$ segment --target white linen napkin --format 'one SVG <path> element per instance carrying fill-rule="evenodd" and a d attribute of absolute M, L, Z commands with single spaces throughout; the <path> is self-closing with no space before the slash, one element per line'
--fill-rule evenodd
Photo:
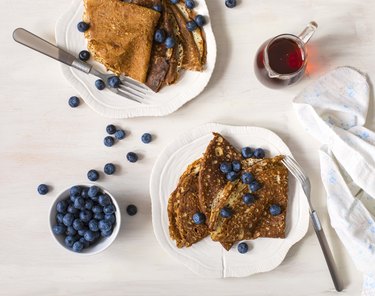
<path fill-rule="evenodd" d="M 294 107 L 301 122 L 307 131 L 323 144 L 320 149 L 321 176 L 327 195 L 327 206 L 332 226 L 335 230 L 359 270 L 364 273 L 364 279 L 362 295 L 375 295 L 375 139 L 375 133 L 363 127 L 365 123 L 369 104 L 370 87 L 365 76 L 353 68 L 347 67 L 340 67 L 326 74 L 296 97 L 294 101 Z"/>

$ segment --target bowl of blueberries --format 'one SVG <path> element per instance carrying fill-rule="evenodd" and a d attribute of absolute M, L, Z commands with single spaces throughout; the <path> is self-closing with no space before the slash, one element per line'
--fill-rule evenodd
<path fill-rule="evenodd" d="M 118 234 L 121 222 L 121 218 L 119 206 L 113 196 L 105 189 L 97 185 L 88 184 L 86 185 L 76 185 L 61 192 L 52 205 L 50 211 L 50 228 L 53 236 L 59 245 L 70 251 L 82 254 L 89 255 L 97 254 L 110 246 L 113 242 Z"/>

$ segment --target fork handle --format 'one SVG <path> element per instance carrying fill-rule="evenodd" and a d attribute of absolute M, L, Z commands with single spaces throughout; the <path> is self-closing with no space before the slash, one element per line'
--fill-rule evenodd
<path fill-rule="evenodd" d="M 48 56 L 69 66 L 73 67 L 86 73 L 90 73 L 92 66 L 76 58 L 76 57 L 60 48 L 32 33 L 22 28 L 16 28 L 13 33 L 13 39 L 17 42 L 23 45 L 41 53 Z"/>
<path fill-rule="evenodd" d="M 335 287 L 336 291 L 340 292 L 341 291 L 343 290 L 342 283 L 338 275 L 338 273 L 336 265 L 331 251 L 327 240 L 319 218 L 315 210 L 313 210 L 310 214 L 311 219 L 312 219 L 315 232 L 317 236 L 327 264 L 329 271 Z"/>

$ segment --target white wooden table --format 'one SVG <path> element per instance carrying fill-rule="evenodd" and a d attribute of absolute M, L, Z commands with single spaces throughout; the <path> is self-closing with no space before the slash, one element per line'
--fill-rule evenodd
<path fill-rule="evenodd" d="M 0 82 L 0 189 L 0 295 L 235 295 L 330 295 L 335 293 L 320 247 L 311 227 L 304 239 L 292 247 L 283 263 L 273 271 L 244 278 L 209 280 L 198 277 L 168 255 L 160 248 L 153 234 L 148 184 L 151 168 L 160 150 L 181 132 L 207 122 L 218 122 L 236 125 L 252 125 L 266 127 L 276 132 L 284 139 L 311 177 L 313 189 L 313 200 L 320 214 L 344 281 L 346 295 L 360 295 L 362 276 L 356 269 L 330 225 L 326 207 L 325 196 L 319 176 L 318 143 L 303 131 L 296 118 L 291 103 L 294 96 L 319 75 L 340 65 L 353 65 L 375 78 L 375 1 L 337 0 L 241 1 L 236 9 L 226 9 L 223 0 L 207 0 L 218 45 L 218 58 L 215 72 L 205 92 L 173 114 L 162 118 L 142 118 L 112 121 L 98 116 L 84 104 L 73 110 L 67 103 L 68 98 L 76 93 L 62 75 L 58 64 L 15 43 L 10 36 L 15 27 L 24 27 L 54 42 L 54 22 L 69 4 L 69 0 L 59 1 L 2 0 L 0 12 L 0 55 L 1 59 Z M 86 181 L 86 172 L 92 168 L 101 169 L 109 160 L 122 167 L 117 175 L 100 179 L 99 183 L 110 189 L 119 201 L 123 211 L 122 231 L 112 247 L 95 257 L 78 256 L 65 251 L 55 243 L 50 234 L 47 223 L 49 207 L 59 191 L 75 183 Z M 278 91 L 267 89 L 256 81 L 252 67 L 253 59 L 258 46 L 267 38 L 284 32 L 299 33 L 310 20 L 318 21 L 319 28 L 311 43 L 311 64 L 309 76 L 296 86 Z M 111 148 L 104 147 L 105 126 L 112 122 L 130 132 L 129 138 Z M 124 157 L 132 149 L 143 154 L 143 159 L 132 166 Z M 49 183 L 53 188 L 47 196 L 40 196 L 35 192 L 39 183 Z M 140 135 L 146 131 L 156 135 L 155 141 L 147 146 L 140 143 Z M 139 213 L 133 217 L 126 215 L 125 208 L 130 202 L 138 205 Z M 368 118 L 368 128 L 375 128 L 373 103 Z"/>

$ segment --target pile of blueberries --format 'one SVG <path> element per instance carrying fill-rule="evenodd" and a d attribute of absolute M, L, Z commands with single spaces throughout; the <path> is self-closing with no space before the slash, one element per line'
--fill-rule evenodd
<path fill-rule="evenodd" d="M 101 191 L 99 187 L 95 186 L 88 187 L 80 186 L 71 187 L 69 197 L 56 203 L 56 224 L 52 226 L 52 230 L 55 235 L 63 235 L 65 246 L 75 252 L 80 252 L 85 248 L 87 248 L 98 242 L 100 239 L 110 237 L 116 224 L 116 217 L 115 215 L 116 209 L 109 195 Z"/>

